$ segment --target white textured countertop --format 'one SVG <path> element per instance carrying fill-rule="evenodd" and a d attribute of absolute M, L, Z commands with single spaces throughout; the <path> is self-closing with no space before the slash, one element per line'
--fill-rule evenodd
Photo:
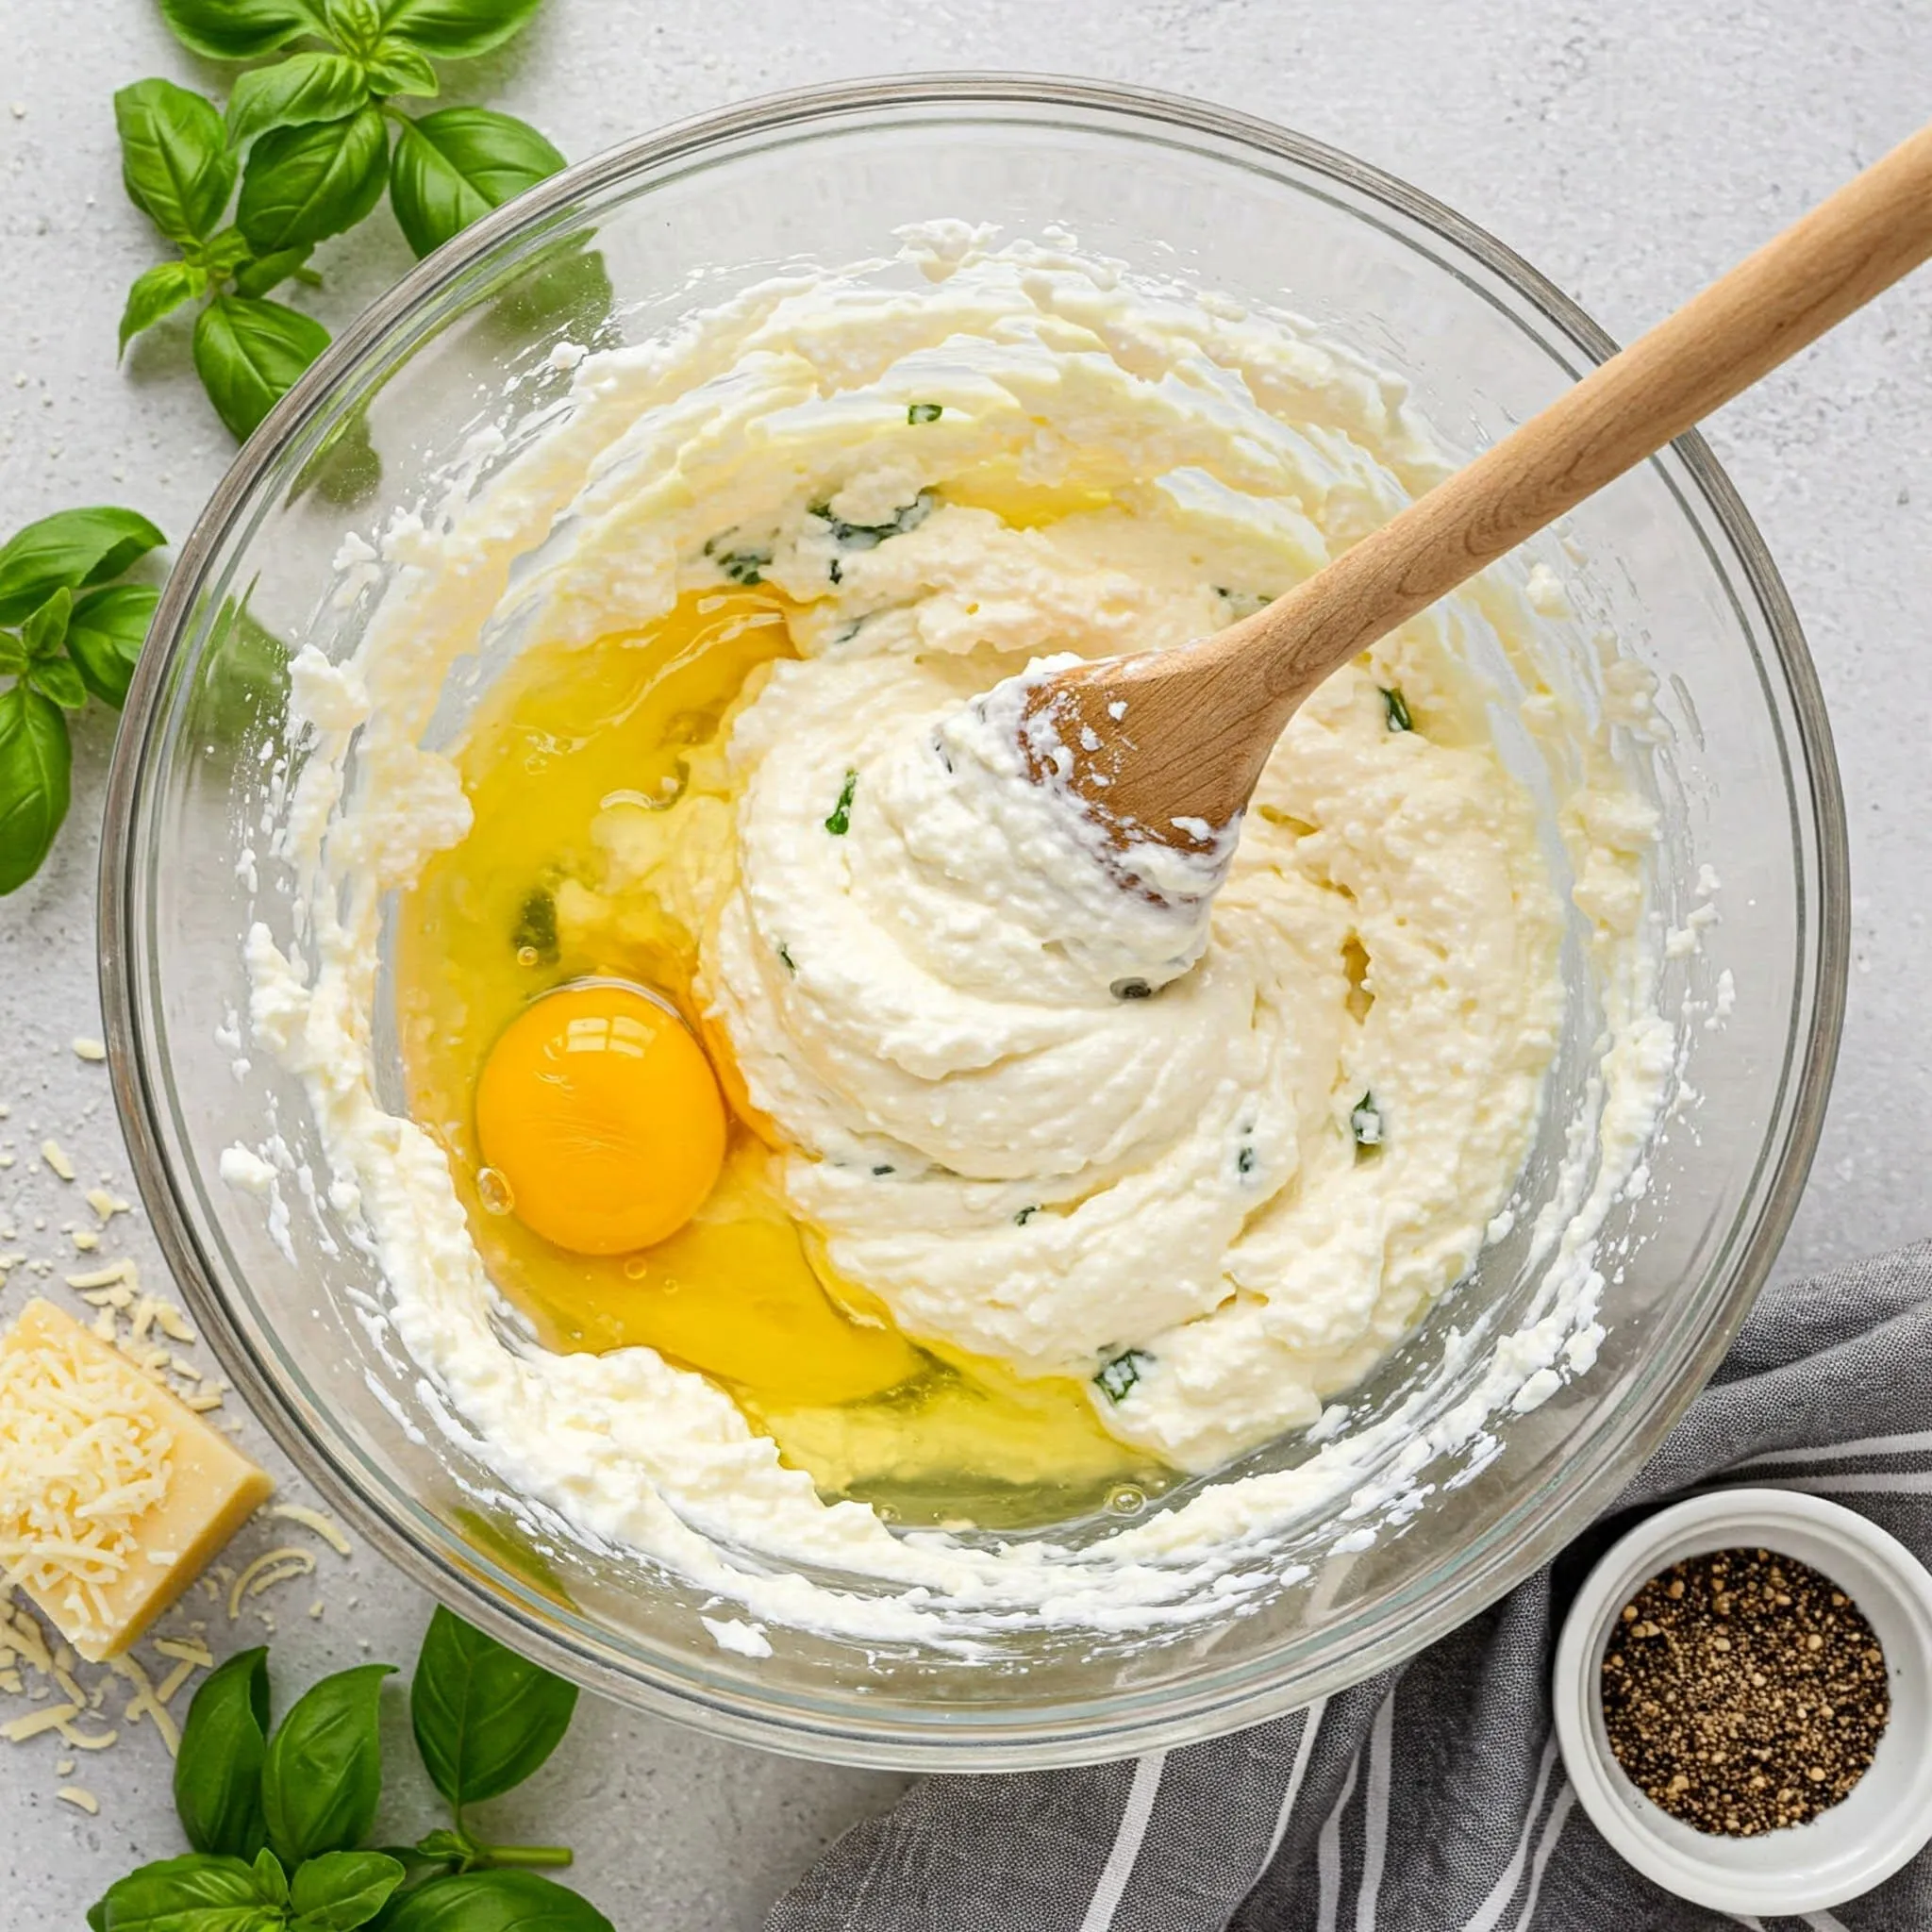
<path fill-rule="evenodd" d="M 1532 259 L 1625 339 L 1908 131 L 1928 109 L 1932 14 L 1923 0 L 554 0 L 515 47 L 464 70 L 452 97 L 502 106 L 537 123 L 575 158 L 657 124 L 775 89 L 870 73 L 950 67 L 1033 68 L 1154 84 L 1239 105 L 1353 150 L 1449 201 Z M 1932 1001 L 1925 908 L 1932 885 L 1932 294 L 1927 271 L 1723 414 L 1709 432 L 1786 575 L 1827 691 L 1849 804 L 1855 896 L 1851 1012 L 1824 1143 L 1782 1267 L 1802 1272 L 1927 1233 L 1932 1138 Z M 167 328 L 114 368 L 115 326 L 125 284 L 156 256 L 147 224 L 122 196 L 110 92 L 152 73 L 194 85 L 197 65 L 166 36 L 152 0 L 5 0 L 0 21 L 0 532 L 61 507 L 125 502 L 180 539 L 231 452 Z M 566 1745 L 495 1822 L 575 1840 L 578 1883 L 625 1932 L 723 1932 L 757 1926 L 770 1899 L 822 1844 L 896 1789 L 891 1778 L 787 1762 L 586 1701 Z M 103 1068 L 76 1058 L 71 1041 L 99 1035 L 92 917 L 97 816 L 112 721 L 96 708 L 78 728 L 74 816 L 47 870 L 0 912 L 0 1253 L 25 1252 L 0 1297 L 0 1319 L 60 1274 L 124 1253 L 162 1279 L 140 1213 L 114 1221 L 96 1257 L 76 1255 L 63 1224 L 92 1225 L 80 1191 L 95 1182 L 133 1194 Z M 161 1739 L 143 1722 L 62 1779 L 58 1738 L 0 1746 L 0 1818 L 9 1927 L 77 1928 L 85 1906 L 134 1862 L 180 1851 Z M 262 1640 L 261 1606 L 279 1622 L 272 1650 L 284 1699 L 320 1672 L 371 1656 L 410 1664 L 428 1603 L 366 1552 L 344 1558 L 288 1523 L 246 1532 L 243 1553 L 305 1540 L 318 1557 L 316 1575 L 257 1600 L 238 1623 L 203 1602 L 216 1652 Z M 325 320 L 408 265 L 403 242 L 381 215 L 364 236 L 324 247 Z M 422 1790 L 399 1787 L 386 1804 L 397 1830 L 432 1824 Z M 250 1422 L 241 1439 L 276 1472 L 286 1499 L 314 1502 Z M 81 1179 L 66 1187 L 37 1158 L 48 1134 L 71 1153 Z M 63 1781 L 98 1794 L 98 1817 L 55 1799 Z"/>

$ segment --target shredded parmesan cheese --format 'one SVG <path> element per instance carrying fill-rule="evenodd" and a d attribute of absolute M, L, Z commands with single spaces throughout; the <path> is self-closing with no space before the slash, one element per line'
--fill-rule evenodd
<path fill-rule="evenodd" d="M 347 1537 L 326 1517 L 315 1509 L 298 1504 L 279 1504 L 271 1507 L 266 1513 L 272 1517 L 293 1522 L 313 1531 L 343 1557 L 352 1555 L 352 1546 Z"/>
<path fill-rule="evenodd" d="M 198 1638 L 180 1638 L 161 1637 L 155 1640 L 152 1646 L 157 1653 L 171 1659 L 190 1662 L 198 1669 L 210 1670 L 214 1668 L 215 1658 L 207 1644 Z"/>
<path fill-rule="evenodd" d="M 64 1277 L 67 1286 L 86 1295 L 91 1291 L 108 1289 L 123 1283 L 131 1285 L 139 1279 L 136 1263 L 124 1257 L 99 1270 L 87 1273 L 69 1274 Z"/>
<path fill-rule="evenodd" d="M 103 1590 L 126 1571 L 141 1551 L 133 1526 L 169 1493 L 175 1436 L 160 1416 L 128 1407 L 111 1366 L 79 1344 L 78 1335 L 0 1354 L 0 1560 L 8 1585 L 24 1585 L 73 1632 L 109 1631 L 116 1621 Z"/>
<path fill-rule="evenodd" d="M 70 1702 L 46 1707 L 0 1725 L 0 1732 L 9 1742 L 20 1743 L 47 1731 L 58 1729 L 80 1713 L 83 1707 L 80 1703 Z"/>
<path fill-rule="evenodd" d="M 155 1700 L 161 1706 L 167 1706 L 197 1668 L 193 1659 L 181 1659 L 167 1674 L 155 1689 Z"/>
<path fill-rule="evenodd" d="M 154 1686 L 142 1665 L 133 1657 L 124 1655 L 108 1659 L 108 1667 L 134 1686 L 134 1690 L 123 1709 L 124 1722 L 137 1724 L 144 1714 L 152 1719 L 171 1757 L 177 1755 L 179 1746 L 179 1731 L 173 1718 L 158 1699 Z"/>
<path fill-rule="evenodd" d="M 257 1596 L 272 1587 L 315 1571 L 316 1559 L 309 1551 L 288 1544 L 267 1552 L 248 1564 L 234 1580 L 227 1597 L 227 1615 L 231 1622 L 239 1618 L 243 1598 Z"/>
<path fill-rule="evenodd" d="M 92 1815 L 97 1815 L 99 1808 L 98 1800 L 94 1793 L 80 1786 L 63 1785 L 57 1790 L 56 1796 Z"/>
<path fill-rule="evenodd" d="M 108 1050 L 102 1041 L 89 1037 L 76 1037 L 71 1042 L 72 1050 L 75 1056 L 85 1061 L 93 1062 L 105 1061 Z"/>
<path fill-rule="evenodd" d="M 75 1177 L 75 1171 L 70 1158 L 58 1141 L 50 1138 L 42 1141 L 40 1151 L 45 1163 L 62 1181 L 71 1183 Z"/>

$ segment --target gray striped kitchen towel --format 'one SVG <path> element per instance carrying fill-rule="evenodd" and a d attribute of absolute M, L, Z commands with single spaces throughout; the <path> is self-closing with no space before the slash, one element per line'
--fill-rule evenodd
<path fill-rule="evenodd" d="M 1106 1766 L 1058 1773 L 928 1778 L 886 1814 L 849 1832 L 773 1911 L 767 1932 L 1695 1932 L 1740 1924 L 1766 1932 L 1927 1932 L 1932 1926 L 1932 1853 L 1851 1905 L 1793 1919 L 1738 1920 L 1682 1903 L 1623 1865 L 1577 1808 L 1552 1736 L 1547 1677 L 1562 1607 L 1618 1525 L 1608 1518 L 1554 1565 L 1406 1665 L 1294 1714 L 1213 1742 Z M 1932 1559 L 1932 1241 L 1763 1295 L 1716 1375 L 1616 1507 L 1621 1511 L 1729 1477 L 1837 1495 Z"/>

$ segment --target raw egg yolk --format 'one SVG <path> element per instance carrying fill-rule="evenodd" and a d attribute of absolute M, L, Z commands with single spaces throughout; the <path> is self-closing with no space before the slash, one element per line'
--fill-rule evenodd
<path fill-rule="evenodd" d="M 503 1182 L 511 1210 L 529 1229 L 560 1248 L 586 1255 L 612 1255 L 650 1246 L 681 1227 L 712 1190 L 724 1158 L 727 1123 L 717 1079 L 692 1034 L 675 1014 L 639 990 L 609 982 L 559 988 L 530 1004 L 502 1033 L 489 1054 L 477 1086 L 475 1110 L 480 1154 Z"/>

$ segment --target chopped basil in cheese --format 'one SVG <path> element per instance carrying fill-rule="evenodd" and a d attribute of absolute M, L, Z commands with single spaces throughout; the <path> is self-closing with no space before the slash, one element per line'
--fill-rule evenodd
<path fill-rule="evenodd" d="M 849 831 L 851 808 L 855 795 L 858 774 L 855 770 L 847 770 L 833 811 L 824 820 L 824 829 L 834 836 L 843 836 Z"/>
<path fill-rule="evenodd" d="M 733 542 L 736 532 L 727 532 L 708 540 L 704 546 L 704 553 L 729 581 L 747 587 L 762 583 L 762 571 L 772 563 L 774 552 L 770 547 L 760 548 L 743 546 Z"/>
<path fill-rule="evenodd" d="M 912 502 L 898 508 L 891 521 L 874 525 L 847 522 L 835 516 L 827 502 L 810 505 L 808 514 L 825 524 L 834 541 L 842 548 L 850 550 L 867 550 L 891 538 L 915 528 L 926 519 L 936 504 L 931 491 L 921 491 Z"/>

